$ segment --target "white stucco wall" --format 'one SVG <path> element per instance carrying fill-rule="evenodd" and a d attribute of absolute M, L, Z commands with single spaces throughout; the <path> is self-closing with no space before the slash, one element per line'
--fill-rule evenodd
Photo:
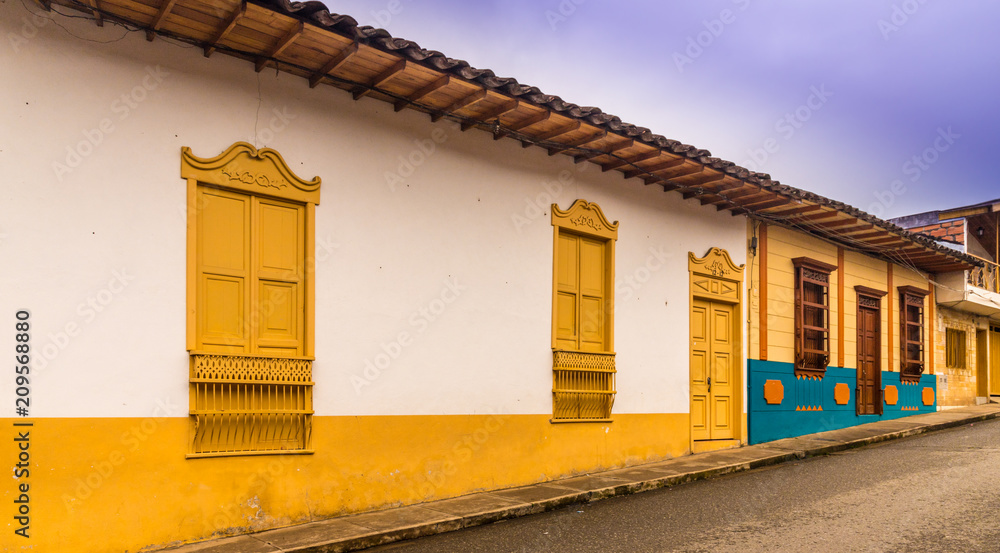
<path fill-rule="evenodd" d="M 179 176 L 181 146 L 190 146 L 196 155 L 210 158 L 240 139 L 253 142 L 256 119 L 258 146 L 276 148 L 303 178 L 323 177 L 322 202 L 317 208 L 315 409 L 318 415 L 454 414 L 496 412 L 542 414 L 551 412 L 551 356 L 552 233 L 548 205 L 553 200 L 566 209 L 577 197 L 598 203 L 610 220 L 619 220 L 615 330 L 618 371 L 616 413 L 688 412 L 688 251 L 703 255 L 712 245 L 727 249 L 737 263 L 745 263 L 745 220 L 599 169 L 477 131 L 462 133 L 454 122 L 431 123 L 427 116 L 369 99 L 354 102 L 347 93 L 324 86 L 311 90 L 304 80 L 268 69 L 257 75 L 249 63 L 217 54 L 206 60 L 198 50 L 133 33 L 108 44 L 85 42 L 50 24 L 34 24 L 19 3 L 0 4 L 0 36 L 23 38 L 0 47 L 0 70 L 7 76 L 0 90 L 0 161 L 4 180 L 0 190 L 0 316 L 12 324 L 16 309 L 30 309 L 35 360 L 32 415 L 44 417 L 185 416 L 187 409 L 187 354 L 185 350 L 185 183 Z M 120 37 L 122 29 L 63 19 L 59 22 L 78 36 L 105 41 Z M 386 350 L 398 353 L 375 379 L 366 379 L 364 368 Z M 385 178 L 411 156 L 422 162 L 392 187 Z M 13 331 L 0 332 L 0 350 L 13 351 Z M 4 405 L 13 405 L 13 390 L 3 386 Z M 406 346 L 393 346 L 402 331 L 411 336 Z M 462 286 L 456 298 L 446 283 Z"/>

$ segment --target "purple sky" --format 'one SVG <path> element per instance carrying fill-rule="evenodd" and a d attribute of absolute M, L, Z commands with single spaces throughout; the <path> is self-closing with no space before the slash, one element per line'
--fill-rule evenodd
<path fill-rule="evenodd" d="M 607 0 L 325 0 L 331 11 L 353 15 L 360 23 L 386 28 L 390 33 L 530 85 L 574 103 L 593 106 L 674 139 L 711 151 L 714 155 L 763 172 L 787 184 L 810 190 L 886 218 L 1000 198 L 1000 188 L 988 164 L 1000 146 L 1000 19 L 1000 3 L 929 0 L 842 0 L 822 2 L 741 0 L 611 2 Z"/>

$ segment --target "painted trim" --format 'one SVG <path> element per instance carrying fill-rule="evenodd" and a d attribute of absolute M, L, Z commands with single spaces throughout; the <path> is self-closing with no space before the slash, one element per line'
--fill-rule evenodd
<path fill-rule="evenodd" d="M 290 168 L 278 152 L 270 148 L 258 149 L 246 142 L 236 142 L 219 155 L 211 158 L 201 158 L 194 155 L 189 147 L 181 147 L 181 177 L 188 179 L 194 179 L 200 182 L 256 195 L 264 195 L 304 203 L 319 204 L 321 179 L 317 176 L 308 181 L 297 176 Z"/>
<path fill-rule="evenodd" d="M 767 271 L 768 267 L 767 244 L 768 239 L 767 234 L 768 224 L 761 222 L 759 230 L 759 250 L 760 256 L 759 273 L 760 296 L 759 307 L 759 327 L 758 331 L 759 335 L 759 359 L 766 361 L 768 357 L 767 344 L 767 336 L 768 328 L 767 324 L 768 306 L 768 286 Z"/>
<path fill-rule="evenodd" d="M 698 258 L 693 252 L 689 252 L 688 258 L 689 262 L 689 273 L 696 274 L 719 280 L 726 280 L 734 282 L 742 282 L 745 265 L 739 265 L 735 264 L 726 250 L 716 247 L 711 247 L 704 257 Z M 735 278 L 730 274 L 739 274 L 739 278 Z"/>
<path fill-rule="evenodd" d="M 928 374 L 935 375 L 935 330 L 937 325 L 935 323 L 935 295 L 934 284 L 928 281 L 928 315 L 926 323 L 928 328 L 927 337 L 929 342 L 928 349 L 928 358 L 926 362 Z"/>
<path fill-rule="evenodd" d="M 315 287 L 316 250 L 315 243 L 315 235 L 316 215 L 315 204 L 307 202 L 305 213 L 305 250 L 306 254 L 305 263 L 305 280 L 304 317 L 305 331 L 303 335 L 303 352 L 306 357 L 315 357 L 315 302 L 316 298 Z"/>
<path fill-rule="evenodd" d="M 845 365 L 845 353 L 844 349 L 845 339 L 845 333 L 844 329 L 845 323 L 844 315 L 845 309 L 845 253 L 843 247 L 838 247 L 838 267 L 837 271 L 838 285 L 838 361 L 837 365 L 841 367 Z"/>
<path fill-rule="evenodd" d="M 894 338 L 893 331 L 894 327 L 893 320 L 893 311 L 894 305 L 893 300 L 893 272 L 894 266 L 891 262 L 887 262 L 887 294 L 888 298 L 887 303 L 887 341 L 888 363 L 886 370 L 893 373 L 895 366 L 894 361 Z"/>
<path fill-rule="evenodd" d="M 551 224 L 556 227 L 564 228 L 576 233 L 594 236 L 614 241 L 618 239 L 618 231 L 619 221 L 609 222 L 598 205 L 578 198 L 567 210 L 561 210 L 557 204 L 552 204 Z"/>

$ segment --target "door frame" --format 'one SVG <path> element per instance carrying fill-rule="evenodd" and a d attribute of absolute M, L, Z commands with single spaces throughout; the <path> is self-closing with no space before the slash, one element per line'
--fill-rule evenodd
<path fill-rule="evenodd" d="M 739 365 L 733 368 L 733 386 L 732 417 L 734 432 L 734 446 L 746 442 L 743 404 L 744 400 L 745 362 L 742 317 L 744 316 L 744 299 L 743 282 L 745 265 L 738 265 L 734 263 L 726 250 L 713 246 L 703 257 L 697 257 L 693 252 L 689 252 L 689 301 L 687 310 L 688 322 L 686 330 L 689 344 L 687 382 L 689 387 L 688 408 L 689 419 L 688 430 L 689 444 L 693 452 L 695 443 L 693 429 L 693 423 L 690 418 L 693 395 L 690 385 L 692 375 L 690 362 L 691 354 L 690 318 L 695 299 L 735 306 L 733 322 L 733 336 L 734 358 L 739 360 Z M 698 443 L 729 442 L 731 440 L 699 440 Z"/>
<path fill-rule="evenodd" d="M 989 376 L 988 395 L 994 397 L 1000 394 L 994 392 L 994 387 L 1000 386 L 1000 354 L 1000 347 L 997 346 L 1000 341 L 1000 328 L 991 324 L 989 328 Z"/>
<path fill-rule="evenodd" d="M 857 337 L 855 354 L 856 374 L 855 400 L 856 410 L 856 416 L 867 415 L 861 412 L 861 398 L 859 392 L 861 388 L 862 369 L 860 359 L 860 348 L 862 340 L 861 324 L 862 310 L 874 310 L 876 314 L 875 318 L 877 327 L 875 334 L 876 347 L 875 366 L 875 393 L 873 398 L 875 415 L 882 415 L 883 411 L 881 366 L 882 344 L 882 318 L 881 298 L 886 296 L 887 292 L 859 285 L 855 287 L 857 295 L 857 310 L 856 327 Z"/>

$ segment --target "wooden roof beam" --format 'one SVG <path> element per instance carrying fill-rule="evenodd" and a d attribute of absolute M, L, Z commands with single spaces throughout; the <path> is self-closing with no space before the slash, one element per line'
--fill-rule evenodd
<path fill-rule="evenodd" d="M 709 205 L 729 202 L 737 198 L 760 192 L 760 190 L 744 183 L 741 181 L 734 184 L 721 186 L 713 189 L 708 189 L 701 200 L 702 205 Z"/>
<path fill-rule="evenodd" d="M 522 121 L 508 125 L 507 129 L 512 132 L 516 132 L 541 122 L 548 120 L 552 114 L 550 110 L 545 110 Z"/>
<path fill-rule="evenodd" d="M 634 145 L 634 139 L 628 138 L 618 143 L 608 147 L 603 148 L 598 151 L 585 153 L 574 157 L 575 163 L 579 163 L 598 157 L 605 155 L 610 155 L 617 151 L 619 151 L 630 148 Z"/>
<path fill-rule="evenodd" d="M 177 0 L 165 0 L 150 25 L 150 28 L 145 32 L 147 41 L 152 41 L 155 36 L 155 31 L 160 29 L 166 17 L 175 4 Z"/>
<path fill-rule="evenodd" d="M 443 109 L 440 113 L 431 114 L 431 119 L 434 123 L 447 115 L 472 105 L 486 98 L 488 94 L 487 89 L 480 89 L 465 96 L 454 102 L 450 105 Z"/>
<path fill-rule="evenodd" d="M 99 0 L 87 0 L 87 4 L 91 9 L 91 13 L 95 19 L 96 25 L 103 28 L 103 15 L 100 8 Z"/>
<path fill-rule="evenodd" d="M 883 248 L 890 244 L 901 244 L 905 245 L 909 242 L 898 236 L 889 236 L 873 240 L 867 240 L 863 241 L 865 244 L 878 247 Z"/>
<path fill-rule="evenodd" d="M 397 75 L 405 70 L 407 66 L 407 60 L 401 59 L 375 77 L 367 85 L 356 87 L 352 92 L 353 99 L 358 100 L 369 94 L 383 84 L 387 82 Z"/>
<path fill-rule="evenodd" d="M 752 200 L 756 198 L 772 198 L 775 193 L 754 187 L 750 187 L 745 190 L 739 190 L 727 195 L 728 199 L 735 202 L 738 201 L 742 202 L 743 201 Z"/>
<path fill-rule="evenodd" d="M 730 190 L 734 190 L 742 188 L 747 185 L 741 181 L 736 181 L 734 182 L 724 183 L 718 186 L 714 186 L 710 188 L 711 193 L 715 194 L 719 194 L 726 191 Z M 723 178 L 719 180 L 724 180 L 728 175 L 722 175 Z M 702 183 L 703 185 L 707 183 Z"/>
<path fill-rule="evenodd" d="M 558 146 L 548 148 L 548 155 L 553 156 L 562 152 L 569 150 L 595 142 L 604 138 L 607 136 L 607 131 L 600 128 L 596 134 L 583 137 L 564 143 L 562 143 Z"/>
<path fill-rule="evenodd" d="M 626 179 L 649 173 L 655 173 L 659 171 L 675 167 L 681 165 L 686 162 L 685 158 L 674 158 L 647 167 L 630 169 L 623 172 L 624 176 Z"/>
<path fill-rule="evenodd" d="M 659 175 L 668 179 L 672 179 L 697 174 L 702 172 L 706 169 L 704 165 L 697 164 L 699 165 L 690 165 L 686 166 L 680 165 L 672 168 L 659 170 L 658 172 L 663 171 L 667 171 L 667 175 Z M 683 186 L 687 186 L 685 183 L 677 183 Z"/>
<path fill-rule="evenodd" d="M 245 15 L 247 7 L 246 0 L 242 0 L 238 8 L 231 13 L 227 19 L 224 26 L 220 29 L 204 48 L 204 56 L 207 58 L 215 51 L 221 42 L 236 26 L 239 20 Z"/>
<path fill-rule="evenodd" d="M 661 186 L 665 192 L 675 190 L 681 188 L 679 185 L 672 183 L 661 177 L 653 176 L 646 176 L 641 178 L 646 186 L 657 184 Z"/>
<path fill-rule="evenodd" d="M 858 223 L 858 219 L 853 217 L 849 217 L 845 219 L 841 219 L 830 222 L 818 223 L 817 226 L 827 229 L 836 229 L 842 227 L 854 225 Z"/>
<path fill-rule="evenodd" d="M 830 211 L 826 211 L 816 214 L 811 214 L 807 216 L 796 216 L 792 222 L 797 223 L 811 223 L 826 219 L 835 218 L 840 216 L 841 212 L 836 210 L 831 209 Z"/>
<path fill-rule="evenodd" d="M 820 210 L 824 207 L 818 204 L 808 205 L 800 205 L 797 207 L 791 207 L 799 204 L 786 204 L 786 207 L 790 207 L 790 209 L 785 209 L 770 211 L 769 210 L 768 215 L 772 215 L 780 217 L 784 217 L 795 216 Z"/>
<path fill-rule="evenodd" d="M 503 115 L 517 109 L 520 105 L 520 100 L 514 99 L 482 115 L 479 121 L 471 122 L 466 121 L 461 123 L 461 129 L 463 132 L 468 130 L 480 122 L 487 123 L 492 119 L 497 119 L 497 124 L 499 124 L 499 118 Z"/>
<path fill-rule="evenodd" d="M 683 183 L 687 186 L 693 188 L 700 187 L 706 184 L 719 181 L 724 179 L 726 175 L 722 174 L 708 176 L 706 180 L 699 182 L 693 182 Z M 716 195 L 714 190 L 705 190 L 693 189 L 683 194 L 683 199 L 689 199 L 695 196 L 699 196 Z"/>
<path fill-rule="evenodd" d="M 602 172 L 606 172 L 626 165 L 634 164 L 651 159 L 659 157 L 663 153 L 657 149 L 651 151 L 639 154 L 627 159 L 616 159 L 615 161 L 602 165 Z"/>
<path fill-rule="evenodd" d="M 865 233 L 875 228 L 873 224 L 862 221 L 859 220 L 860 225 L 856 228 L 848 229 L 844 231 L 840 233 L 844 235 L 853 235 L 857 233 Z M 856 236 L 852 236 L 852 239 L 856 239 Z"/>
<path fill-rule="evenodd" d="M 255 71 L 259 73 L 271 59 L 275 59 L 304 32 L 304 22 L 298 21 L 289 32 L 284 35 L 269 51 L 255 61 Z"/>
<path fill-rule="evenodd" d="M 888 231 L 881 229 L 857 235 L 852 237 L 852 239 L 857 240 L 864 241 L 868 239 L 887 235 Z"/>
<path fill-rule="evenodd" d="M 769 207 L 773 207 L 788 202 L 787 198 L 780 197 L 761 202 L 756 202 L 749 204 L 738 203 L 736 204 L 748 211 L 756 211 L 759 209 L 765 209 Z"/>
<path fill-rule="evenodd" d="M 338 54 L 332 58 L 321 68 L 309 78 L 309 82 L 310 88 L 315 88 L 328 74 L 342 66 L 354 55 L 358 52 L 359 47 L 358 43 L 354 42 Z"/>
<path fill-rule="evenodd" d="M 405 99 L 397 101 L 394 105 L 394 109 L 397 113 L 409 105 L 417 102 L 428 95 L 444 87 L 448 86 L 451 82 L 451 76 L 446 74 L 414 92 Z"/>
<path fill-rule="evenodd" d="M 576 120 L 569 123 L 569 124 L 540 134 L 532 138 L 536 142 L 542 142 L 574 131 L 580 128 L 582 124 L 581 121 Z M 522 147 L 527 148 L 534 144 L 534 142 L 523 142 Z"/>

